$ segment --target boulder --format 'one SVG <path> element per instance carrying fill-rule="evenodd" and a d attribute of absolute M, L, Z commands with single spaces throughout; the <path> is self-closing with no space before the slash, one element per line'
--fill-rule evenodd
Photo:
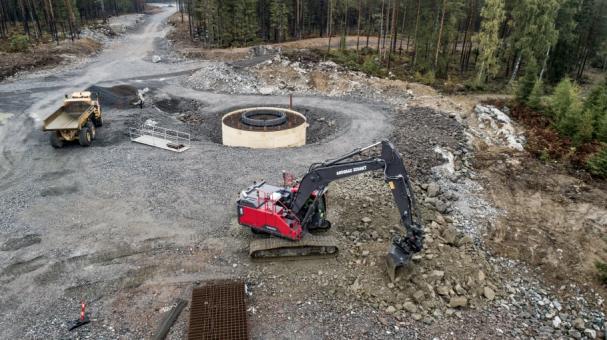
<path fill-rule="evenodd" d="M 457 238 L 457 231 L 455 227 L 451 226 L 445 228 L 442 233 L 442 238 L 444 239 L 445 243 L 450 245 L 454 245 Z"/>
<path fill-rule="evenodd" d="M 408 301 L 403 304 L 403 309 L 410 313 L 416 313 L 417 311 L 417 306 L 412 302 Z"/>
<path fill-rule="evenodd" d="M 485 288 L 484 286 L 483 294 L 485 297 L 487 299 L 491 301 L 495 298 L 495 292 L 491 288 L 486 286 Z"/>
<path fill-rule="evenodd" d="M 428 197 L 435 197 L 439 195 L 440 191 L 440 186 L 435 182 L 431 182 L 430 184 L 429 182 L 427 189 L 427 193 Z"/>
<path fill-rule="evenodd" d="M 459 295 L 464 295 L 466 294 L 466 290 L 459 284 L 458 283 L 455 287 L 455 292 Z"/>
<path fill-rule="evenodd" d="M 453 298 L 452 296 L 449 302 L 449 307 L 452 308 L 464 307 L 467 306 L 467 302 L 468 302 L 467 298 L 462 296 L 454 296 Z"/>
<path fill-rule="evenodd" d="M 413 299 L 418 303 L 419 303 L 423 302 L 425 295 L 425 293 L 421 290 L 417 290 L 413 295 Z"/>
<path fill-rule="evenodd" d="M 552 324 L 555 329 L 558 329 L 560 326 L 562 322 L 562 321 L 559 316 L 555 316 L 553 320 L 552 319 Z"/>
<path fill-rule="evenodd" d="M 444 271 L 437 270 L 433 270 L 431 274 L 432 277 L 435 278 L 436 278 L 440 279 L 444 277 Z"/>
<path fill-rule="evenodd" d="M 585 329 L 584 331 L 584 335 L 591 339 L 596 339 L 597 335 L 596 331 L 592 329 Z"/>
<path fill-rule="evenodd" d="M 438 286 L 437 289 L 436 288 L 438 294 L 442 296 L 449 296 L 450 287 L 446 286 Z"/>

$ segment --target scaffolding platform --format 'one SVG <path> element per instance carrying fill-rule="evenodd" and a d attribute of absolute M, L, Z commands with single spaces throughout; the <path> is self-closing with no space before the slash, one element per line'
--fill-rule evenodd
<path fill-rule="evenodd" d="M 158 127 L 154 125 L 143 124 L 140 128 L 129 128 L 129 134 L 131 141 L 138 143 L 155 147 L 166 150 L 180 153 L 188 150 L 191 146 L 191 138 L 189 133 Z"/>

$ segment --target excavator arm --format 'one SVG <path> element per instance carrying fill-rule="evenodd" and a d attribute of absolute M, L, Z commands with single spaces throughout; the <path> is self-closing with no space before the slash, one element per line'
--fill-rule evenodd
<path fill-rule="evenodd" d="M 402 224 L 405 230 L 405 234 L 394 237 L 386 260 L 389 277 L 394 280 L 398 268 L 407 264 L 413 255 L 421 250 L 423 246 L 423 231 L 422 226 L 417 217 L 417 209 L 409 177 L 401 157 L 390 142 L 383 141 L 364 148 L 358 149 L 334 160 L 313 164 L 306 175 L 302 179 L 296 194 L 291 204 L 291 210 L 298 215 L 307 206 L 307 211 L 302 221 L 304 229 L 314 210 L 310 208 L 309 200 L 314 192 L 324 192 L 329 184 L 334 181 L 372 171 L 382 170 L 384 174 L 384 180 L 388 183 L 399 211 Z M 381 143 L 381 153 L 375 157 L 361 160 L 355 160 L 355 156 L 361 156 L 366 151 L 380 145 Z M 315 204 L 321 195 L 316 195 Z"/>

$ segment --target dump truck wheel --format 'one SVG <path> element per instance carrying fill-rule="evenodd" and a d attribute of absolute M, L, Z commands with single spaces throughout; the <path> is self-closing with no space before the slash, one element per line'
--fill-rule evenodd
<path fill-rule="evenodd" d="M 93 121 L 89 120 L 89 121 L 86 125 L 87 127 L 90 131 L 91 132 L 92 140 L 95 140 L 96 138 L 96 132 L 95 123 L 94 125 Z"/>
<path fill-rule="evenodd" d="M 93 121 L 96 127 L 102 127 L 103 125 L 102 117 L 100 117 L 96 119 L 94 118 L 93 117 Z"/>
<path fill-rule="evenodd" d="M 63 146 L 63 141 L 57 132 L 52 132 L 50 135 L 50 141 L 51 145 L 55 148 L 62 148 Z"/>
<path fill-rule="evenodd" d="M 81 129 L 79 133 L 79 142 L 81 146 L 90 146 L 92 142 L 92 135 L 90 129 L 87 127 L 85 127 Z"/>

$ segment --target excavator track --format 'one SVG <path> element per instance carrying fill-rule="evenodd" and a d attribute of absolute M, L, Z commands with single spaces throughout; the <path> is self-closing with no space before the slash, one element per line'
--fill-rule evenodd
<path fill-rule="evenodd" d="M 333 257 L 337 255 L 338 251 L 338 246 L 337 239 L 332 236 L 326 235 L 321 235 L 307 234 L 299 241 L 292 241 L 275 237 L 254 239 L 250 244 L 249 253 L 253 259 L 285 259 L 318 258 Z"/>

